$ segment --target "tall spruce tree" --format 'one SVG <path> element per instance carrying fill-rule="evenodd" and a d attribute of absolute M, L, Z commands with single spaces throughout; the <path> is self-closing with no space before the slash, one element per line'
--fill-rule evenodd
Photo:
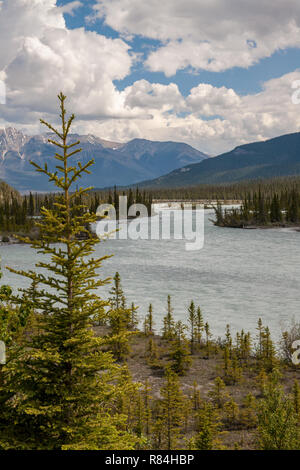
<path fill-rule="evenodd" d="M 191 354 L 194 354 L 195 350 L 196 330 L 197 317 L 195 309 L 195 305 L 193 301 L 192 300 L 188 308 L 189 317 L 188 315 L 188 317 L 190 332 L 190 340 Z"/>
<path fill-rule="evenodd" d="M 202 336 L 204 329 L 204 322 L 202 313 L 200 307 L 197 308 L 196 319 L 196 329 L 195 333 L 196 333 L 197 346 L 200 347 L 201 345 Z"/>
<path fill-rule="evenodd" d="M 175 322 L 173 316 L 173 309 L 171 303 L 171 297 L 172 296 L 168 295 L 167 300 L 167 313 L 163 320 L 163 331 L 162 338 L 168 340 L 172 340 L 175 336 Z"/>
<path fill-rule="evenodd" d="M 70 158 L 81 151 L 77 147 L 79 142 L 69 143 L 68 137 L 75 115 L 67 119 L 65 106 L 66 96 L 59 94 L 61 129 L 57 130 L 49 123 L 41 121 L 56 137 L 48 139 L 61 153 L 55 153 L 56 171 L 51 171 L 46 164 L 42 167 L 33 163 L 39 173 L 47 176 L 59 193 L 52 209 L 42 208 L 39 224 L 40 238 L 32 242 L 27 238 L 23 240 L 38 252 L 41 260 L 36 264 L 37 271 L 11 271 L 28 279 L 35 284 L 34 304 L 36 327 L 26 339 L 26 349 L 21 360 L 12 365 L 14 398 L 11 404 L 12 421 L 5 431 L 5 448 L 21 449 L 100 449 L 133 448 L 135 440 L 121 429 L 123 417 L 110 411 L 110 400 L 117 386 L 115 381 L 117 370 L 110 353 L 102 351 L 103 339 L 95 336 L 92 327 L 92 317 L 103 308 L 103 301 L 96 295 L 96 290 L 105 284 L 105 280 L 99 279 L 96 273 L 105 258 L 95 259 L 92 254 L 98 241 L 86 227 L 95 221 L 95 216 L 89 213 L 85 207 L 76 203 L 88 190 L 80 188 L 73 191 L 73 185 L 83 174 L 88 173 L 93 161 L 84 164 L 70 165 Z M 13 300 L 16 305 L 32 304 L 30 298 L 33 292 L 29 289 L 23 289 L 23 296 Z"/>
<path fill-rule="evenodd" d="M 175 332 L 176 336 L 172 341 L 170 349 L 171 368 L 177 375 L 184 375 L 189 368 L 192 362 L 190 354 L 190 350 L 188 346 L 188 342 L 185 335 L 186 326 L 179 320 L 175 325 Z"/>
<path fill-rule="evenodd" d="M 110 292 L 111 296 L 109 300 L 110 304 L 110 307 L 108 311 L 108 315 L 110 330 L 109 339 L 114 356 L 118 360 L 123 360 L 130 351 L 129 339 L 137 332 L 132 331 L 132 327 L 133 313 L 135 316 L 136 306 L 129 308 L 126 305 L 126 299 L 122 288 L 120 275 L 117 271 L 113 279 L 113 287 Z"/>
<path fill-rule="evenodd" d="M 158 417 L 161 429 L 163 432 L 162 438 L 163 444 L 163 449 L 171 450 L 176 448 L 180 435 L 184 417 L 183 410 L 186 399 L 182 393 L 177 375 L 170 370 L 167 370 L 165 382 L 160 391 L 161 396 L 162 398 L 160 402 L 160 414 Z"/>
<path fill-rule="evenodd" d="M 154 334 L 153 329 L 154 322 L 153 321 L 153 308 L 151 303 L 149 306 L 148 312 L 145 318 L 144 323 L 144 332 L 146 336 L 152 335 Z"/>

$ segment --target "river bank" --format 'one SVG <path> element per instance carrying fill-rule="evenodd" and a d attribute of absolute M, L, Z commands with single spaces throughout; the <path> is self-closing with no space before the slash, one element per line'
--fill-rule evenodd
<path fill-rule="evenodd" d="M 300 226 L 299 224 L 293 225 L 295 224 L 282 224 L 254 225 L 243 225 L 225 224 L 227 225 L 222 224 L 214 223 L 215 226 L 225 228 L 230 228 L 248 230 L 260 230 L 281 229 L 289 229 L 292 231 L 300 232 Z"/>

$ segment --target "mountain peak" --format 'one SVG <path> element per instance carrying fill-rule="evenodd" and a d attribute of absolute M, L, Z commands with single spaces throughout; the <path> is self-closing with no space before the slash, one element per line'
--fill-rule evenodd
<path fill-rule="evenodd" d="M 80 155 L 76 154 L 71 158 L 75 165 L 80 158 L 84 163 L 91 159 L 95 160 L 91 175 L 83 177 L 81 184 L 88 186 L 103 187 L 116 185 L 121 186 L 133 184 L 146 179 L 155 178 L 177 168 L 203 160 L 207 156 L 189 146 L 172 142 L 154 142 L 144 139 L 135 139 L 127 143 L 111 142 L 90 134 L 85 135 L 71 134 L 70 139 L 71 144 L 79 139 L 82 150 Z M 29 160 L 33 160 L 41 166 L 47 163 L 49 169 L 55 169 L 56 161 L 52 158 L 56 150 L 48 140 L 54 134 L 48 133 L 28 136 L 13 128 L 8 128 L 0 131 L 0 178 L 21 191 L 46 191 L 54 188 L 48 181 L 35 172 Z"/>

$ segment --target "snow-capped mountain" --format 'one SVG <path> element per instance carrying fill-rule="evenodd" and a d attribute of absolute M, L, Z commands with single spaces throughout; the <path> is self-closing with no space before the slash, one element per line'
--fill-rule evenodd
<path fill-rule="evenodd" d="M 184 143 L 166 142 L 154 142 L 142 139 L 135 139 L 125 144 L 110 142 L 91 135 L 83 135 L 71 134 L 70 143 L 80 140 L 83 153 L 72 156 L 72 164 L 79 160 L 85 162 L 92 158 L 95 160 L 91 175 L 83 177 L 80 184 L 99 188 L 116 185 L 129 185 L 147 179 L 152 179 L 189 164 L 199 162 L 208 156 Z M 43 166 L 46 162 L 49 168 L 54 168 L 56 163 L 53 156 L 57 149 L 48 141 L 50 134 L 45 134 L 30 136 L 24 134 L 20 131 L 13 128 L 0 129 L 0 179 L 5 181 L 20 191 L 44 191 L 53 190 L 53 185 L 48 183 L 47 178 L 36 172 L 30 161 L 31 160 Z"/>

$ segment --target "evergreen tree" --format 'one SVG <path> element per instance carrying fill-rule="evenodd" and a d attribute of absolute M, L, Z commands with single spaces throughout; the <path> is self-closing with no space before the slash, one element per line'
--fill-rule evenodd
<path fill-rule="evenodd" d="M 270 210 L 270 218 L 272 223 L 280 223 L 282 220 L 282 213 L 280 208 L 280 204 L 278 194 L 274 194 L 271 205 Z"/>
<path fill-rule="evenodd" d="M 129 325 L 129 329 L 133 330 L 137 330 L 137 325 L 138 327 L 139 321 L 138 315 L 137 312 L 138 308 L 132 301 L 131 306 L 131 313 Z"/>
<path fill-rule="evenodd" d="M 163 330 L 163 339 L 170 340 L 174 339 L 175 333 L 175 324 L 173 316 L 173 309 L 171 305 L 171 299 L 170 295 L 168 295 L 167 302 L 167 313 L 163 320 L 163 325 L 164 323 Z"/>
<path fill-rule="evenodd" d="M 128 210 L 134 203 L 134 198 L 133 193 L 131 188 L 130 188 L 128 196 L 128 200 L 127 202 L 128 206 Z"/>
<path fill-rule="evenodd" d="M 119 218 L 119 195 L 117 191 L 116 186 L 114 188 L 114 199 L 113 201 L 116 213 L 116 216 L 118 220 Z"/>
<path fill-rule="evenodd" d="M 260 360 L 262 356 L 263 344 L 263 328 L 264 330 L 263 324 L 261 318 L 259 318 L 258 323 L 257 329 L 258 333 L 258 338 L 257 355 L 257 359 Z"/>
<path fill-rule="evenodd" d="M 244 398 L 243 403 L 243 407 L 240 411 L 240 421 L 243 427 L 245 427 L 248 429 L 255 428 L 257 424 L 257 413 L 256 415 L 257 405 L 256 400 L 253 394 L 252 393 L 248 393 L 246 397 Z"/>
<path fill-rule="evenodd" d="M 232 397 L 224 404 L 224 406 L 225 420 L 228 426 L 232 427 L 236 427 L 239 423 L 240 413 L 239 407 Z"/>
<path fill-rule="evenodd" d="M 202 403 L 200 392 L 196 381 L 194 381 L 193 386 L 192 402 L 193 406 L 193 410 L 196 411 L 200 408 L 200 404 Z"/>
<path fill-rule="evenodd" d="M 31 192 L 30 191 L 29 198 L 29 214 L 32 218 L 34 215 L 34 200 Z"/>
<path fill-rule="evenodd" d="M 22 359 L 24 353 L 25 343 L 24 338 L 30 332 L 34 326 L 31 309 L 27 305 L 17 308 L 11 306 L 12 294 L 12 289 L 8 286 L 4 285 L 0 287 L 0 340 L 4 345 L 5 358 L 4 363 L 0 363 L 0 450 L 5 450 L 10 447 L 7 442 L 9 430 L 16 416 L 12 407 L 12 402 L 15 396 L 15 376 L 14 372 L 15 364 Z M 3 276 L 0 271 L 0 278 Z"/>
<path fill-rule="evenodd" d="M 154 324 L 153 319 L 153 308 L 151 303 L 149 306 L 148 313 L 145 318 L 144 323 L 144 332 L 146 336 L 154 334 L 153 329 Z"/>
<path fill-rule="evenodd" d="M 286 396 L 279 382 L 278 372 L 274 371 L 267 384 L 265 395 L 258 407 L 258 441 L 260 449 L 265 450 L 294 450 L 299 449 L 299 429 L 297 416 L 294 407 L 293 402 L 290 397 Z"/>
<path fill-rule="evenodd" d="M 178 378 L 175 373 L 169 370 L 167 371 L 165 383 L 160 392 L 162 397 L 160 405 L 160 421 L 163 432 L 162 441 L 163 439 L 163 448 L 170 450 L 176 449 L 177 444 L 181 431 L 181 427 L 183 419 L 183 406 L 186 400 L 181 391 Z"/>
<path fill-rule="evenodd" d="M 261 397 L 262 396 L 264 396 L 266 389 L 268 378 L 268 377 L 264 369 L 261 369 L 257 377 L 256 378 L 256 382 L 260 392 Z"/>
<path fill-rule="evenodd" d="M 190 327 L 190 340 L 191 350 L 191 354 L 194 354 L 195 349 L 196 329 L 196 323 L 197 319 L 195 309 L 195 305 L 193 301 L 192 300 L 188 309 L 188 313 L 189 313 L 188 319 Z"/>
<path fill-rule="evenodd" d="M 225 402 L 228 398 L 229 396 L 227 392 L 226 391 L 226 386 L 222 379 L 219 377 L 217 377 L 214 382 L 214 385 L 212 389 L 208 394 L 208 395 L 212 400 L 215 405 L 219 408 L 222 408 Z"/>
<path fill-rule="evenodd" d="M 220 416 L 218 411 L 210 402 L 204 402 L 197 413 L 197 433 L 195 437 L 191 439 L 189 446 L 190 450 L 213 450 L 220 449 L 221 445 L 220 438 L 221 434 L 220 430 L 221 426 Z"/>
<path fill-rule="evenodd" d="M 207 357 L 211 356 L 210 355 L 210 337 L 212 336 L 210 330 L 209 324 L 206 321 L 204 328 L 206 336 L 206 347 Z"/>
<path fill-rule="evenodd" d="M 299 196 L 295 188 L 294 187 L 290 194 L 288 204 L 286 217 L 288 222 L 295 223 L 299 222 Z"/>
<path fill-rule="evenodd" d="M 80 188 L 72 192 L 72 186 L 84 173 L 88 173 L 93 161 L 69 167 L 69 159 L 81 150 L 76 148 L 79 142 L 68 144 L 68 138 L 74 117 L 66 118 L 65 95 L 59 94 L 62 127 L 59 131 L 46 122 L 41 120 L 59 140 L 48 139 L 61 153 L 55 153 L 56 171 L 51 171 L 46 164 L 43 168 L 33 163 L 39 173 L 44 174 L 54 183 L 59 193 L 56 197 L 53 209 L 42 208 L 39 224 L 40 238 L 31 242 L 28 238 L 23 240 L 47 258 L 37 263 L 38 271 L 11 271 L 29 279 L 37 286 L 34 291 L 35 321 L 37 325 L 26 338 L 26 348 L 21 359 L 11 364 L 13 375 L 14 399 L 11 403 L 11 424 L 5 429 L 5 448 L 24 449 L 98 449 L 133 448 L 135 440 L 122 429 L 122 416 L 110 411 L 110 399 L 116 391 L 117 369 L 113 362 L 110 354 L 102 351 L 104 340 L 95 336 L 92 327 L 92 316 L 103 307 L 103 302 L 94 292 L 106 283 L 95 274 L 105 258 L 95 259 L 92 255 L 98 241 L 84 226 L 95 221 L 95 217 L 76 205 L 74 201 L 88 190 Z M 24 289 L 22 297 L 14 300 L 17 307 L 24 306 L 32 291 Z M 81 232 L 86 232 L 86 238 L 80 241 L 77 236 Z M 78 215 L 79 209 L 83 210 L 82 215 Z"/>
<path fill-rule="evenodd" d="M 146 379 L 142 393 L 143 395 L 145 414 L 144 420 L 145 428 L 145 433 L 147 437 L 149 437 L 151 432 L 152 418 L 152 412 L 150 404 L 151 400 L 151 389 L 148 378 Z"/>
<path fill-rule="evenodd" d="M 163 366 L 162 365 L 160 358 L 160 353 L 156 343 L 152 336 L 151 338 L 150 336 L 146 351 L 146 356 L 148 359 L 148 363 L 151 368 L 155 369 L 159 369 Z"/>
<path fill-rule="evenodd" d="M 119 273 L 117 272 L 113 279 L 113 286 L 110 292 L 111 297 L 109 298 L 110 306 L 108 311 L 108 315 L 110 330 L 110 335 L 109 335 L 111 347 L 115 358 L 119 361 L 124 359 L 128 354 L 130 350 L 130 343 L 129 345 L 130 338 L 137 332 L 131 331 L 132 327 L 132 307 L 127 309 L 126 301 L 122 287 Z"/>
<path fill-rule="evenodd" d="M 228 353 L 228 356 L 231 360 L 232 354 L 232 338 L 230 329 L 230 325 L 226 325 L 226 341 L 225 345 L 227 349 Z"/>
<path fill-rule="evenodd" d="M 172 362 L 171 367 L 174 372 L 179 375 L 184 375 L 188 369 L 191 363 L 190 351 L 189 350 L 187 340 L 185 336 L 185 331 L 186 327 L 180 321 L 175 324 L 175 337 L 172 342 L 170 356 Z"/>
<path fill-rule="evenodd" d="M 296 380 L 295 379 L 292 389 L 292 393 L 294 408 L 296 415 L 298 418 L 298 422 L 300 422 L 300 386 L 298 381 Z"/>
<path fill-rule="evenodd" d="M 276 353 L 274 345 L 272 340 L 271 337 L 270 331 L 268 327 L 267 327 L 262 330 L 261 345 L 262 350 L 261 355 L 260 362 L 264 369 L 271 372 L 276 365 L 277 363 L 276 357 Z"/>
<path fill-rule="evenodd" d="M 197 308 L 196 319 L 196 338 L 198 347 L 200 347 L 202 338 L 202 336 L 204 329 L 204 322 L 202 313 L 200 307 Z"/>

